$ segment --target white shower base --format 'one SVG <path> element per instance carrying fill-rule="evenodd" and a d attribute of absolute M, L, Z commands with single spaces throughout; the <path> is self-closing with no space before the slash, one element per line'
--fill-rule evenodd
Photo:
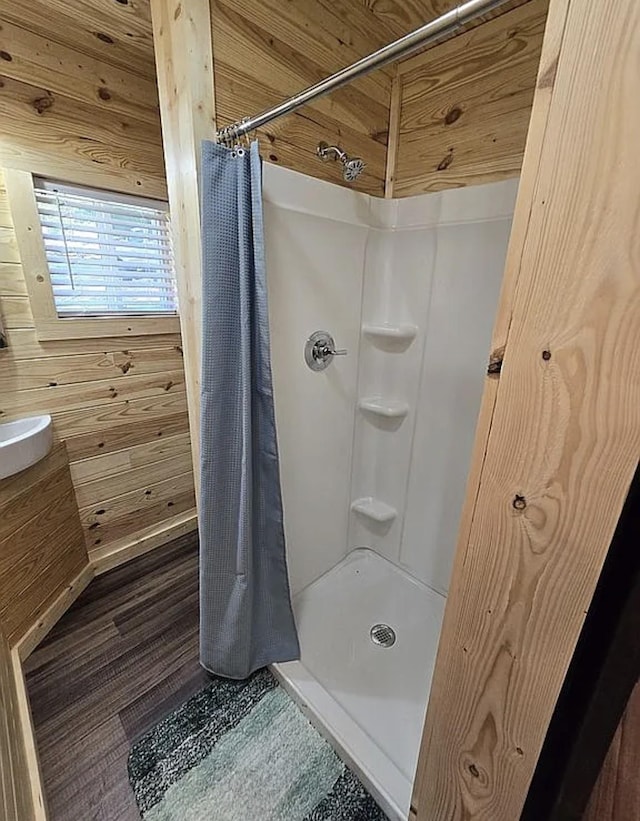
<path fill-rule="evenodd" d="M 294 597 L 294 607 L 301 645 L 301 661 L 274 665 L 274 671 L 290 694 L 299 702 L 312 722 L 331 740 L 391 818 L 405 821 L 409 812 L 411 789 L 446 599 L 370 549 L 358 549 Z M 377 647 L 370 639 L 370 629 L 376 623 L 386 623 L 396 631 L 397 642 L 390 648 Z"/>

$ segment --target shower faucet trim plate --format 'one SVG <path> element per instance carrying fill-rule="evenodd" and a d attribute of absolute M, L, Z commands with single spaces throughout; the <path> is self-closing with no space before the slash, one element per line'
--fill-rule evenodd
<path fill-rule="evenodd" d="M 316 371 L 321 371 L 327 368 L 335 356 L 342 356 L 347 355 L 347 349 L 336 349 L 335 342 L 331 334 L 326 331 L 319 330 L 313 333 L 306 342 L 304 351 L 305 361 L 310 369 Z"/>

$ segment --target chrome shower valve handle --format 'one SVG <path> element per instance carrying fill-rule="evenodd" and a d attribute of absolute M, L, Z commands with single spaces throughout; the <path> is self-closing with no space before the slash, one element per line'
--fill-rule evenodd
<path fill-rule="evenodd" d="M 343 356 L 347 355 L 347 349 L 336 349 L 333 337 L 327 331 L 316 331 L 310 336 L 305 345 L 305 361 L 309 368 L 315 371 L 321 371 L 327 368 L 335 356 Z"/>

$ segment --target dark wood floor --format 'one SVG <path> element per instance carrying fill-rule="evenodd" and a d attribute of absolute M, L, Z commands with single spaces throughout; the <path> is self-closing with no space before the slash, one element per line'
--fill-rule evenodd
<path fill-rule="evenodd" d="M 95 579 L 26 663 L 27 680 L 51 821 L 137 821 L 140 817 L 127 778 L 127 756 L 132 742 L 207 682 L 206 675 L 198 665 L 198 580 L 196 535 L 189 535 Z"/>

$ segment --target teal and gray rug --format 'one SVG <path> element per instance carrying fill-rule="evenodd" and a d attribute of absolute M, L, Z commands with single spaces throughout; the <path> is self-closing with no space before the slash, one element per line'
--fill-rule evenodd
<path fill-rule="evenodd" d="M 266 668 L 244 681 L 217 679 L 171 714 L 133 746 L 129 758 L 129 777 L 144 821 L 386 821 L 386 817 L 360 782 L 313 727 Z"/>

